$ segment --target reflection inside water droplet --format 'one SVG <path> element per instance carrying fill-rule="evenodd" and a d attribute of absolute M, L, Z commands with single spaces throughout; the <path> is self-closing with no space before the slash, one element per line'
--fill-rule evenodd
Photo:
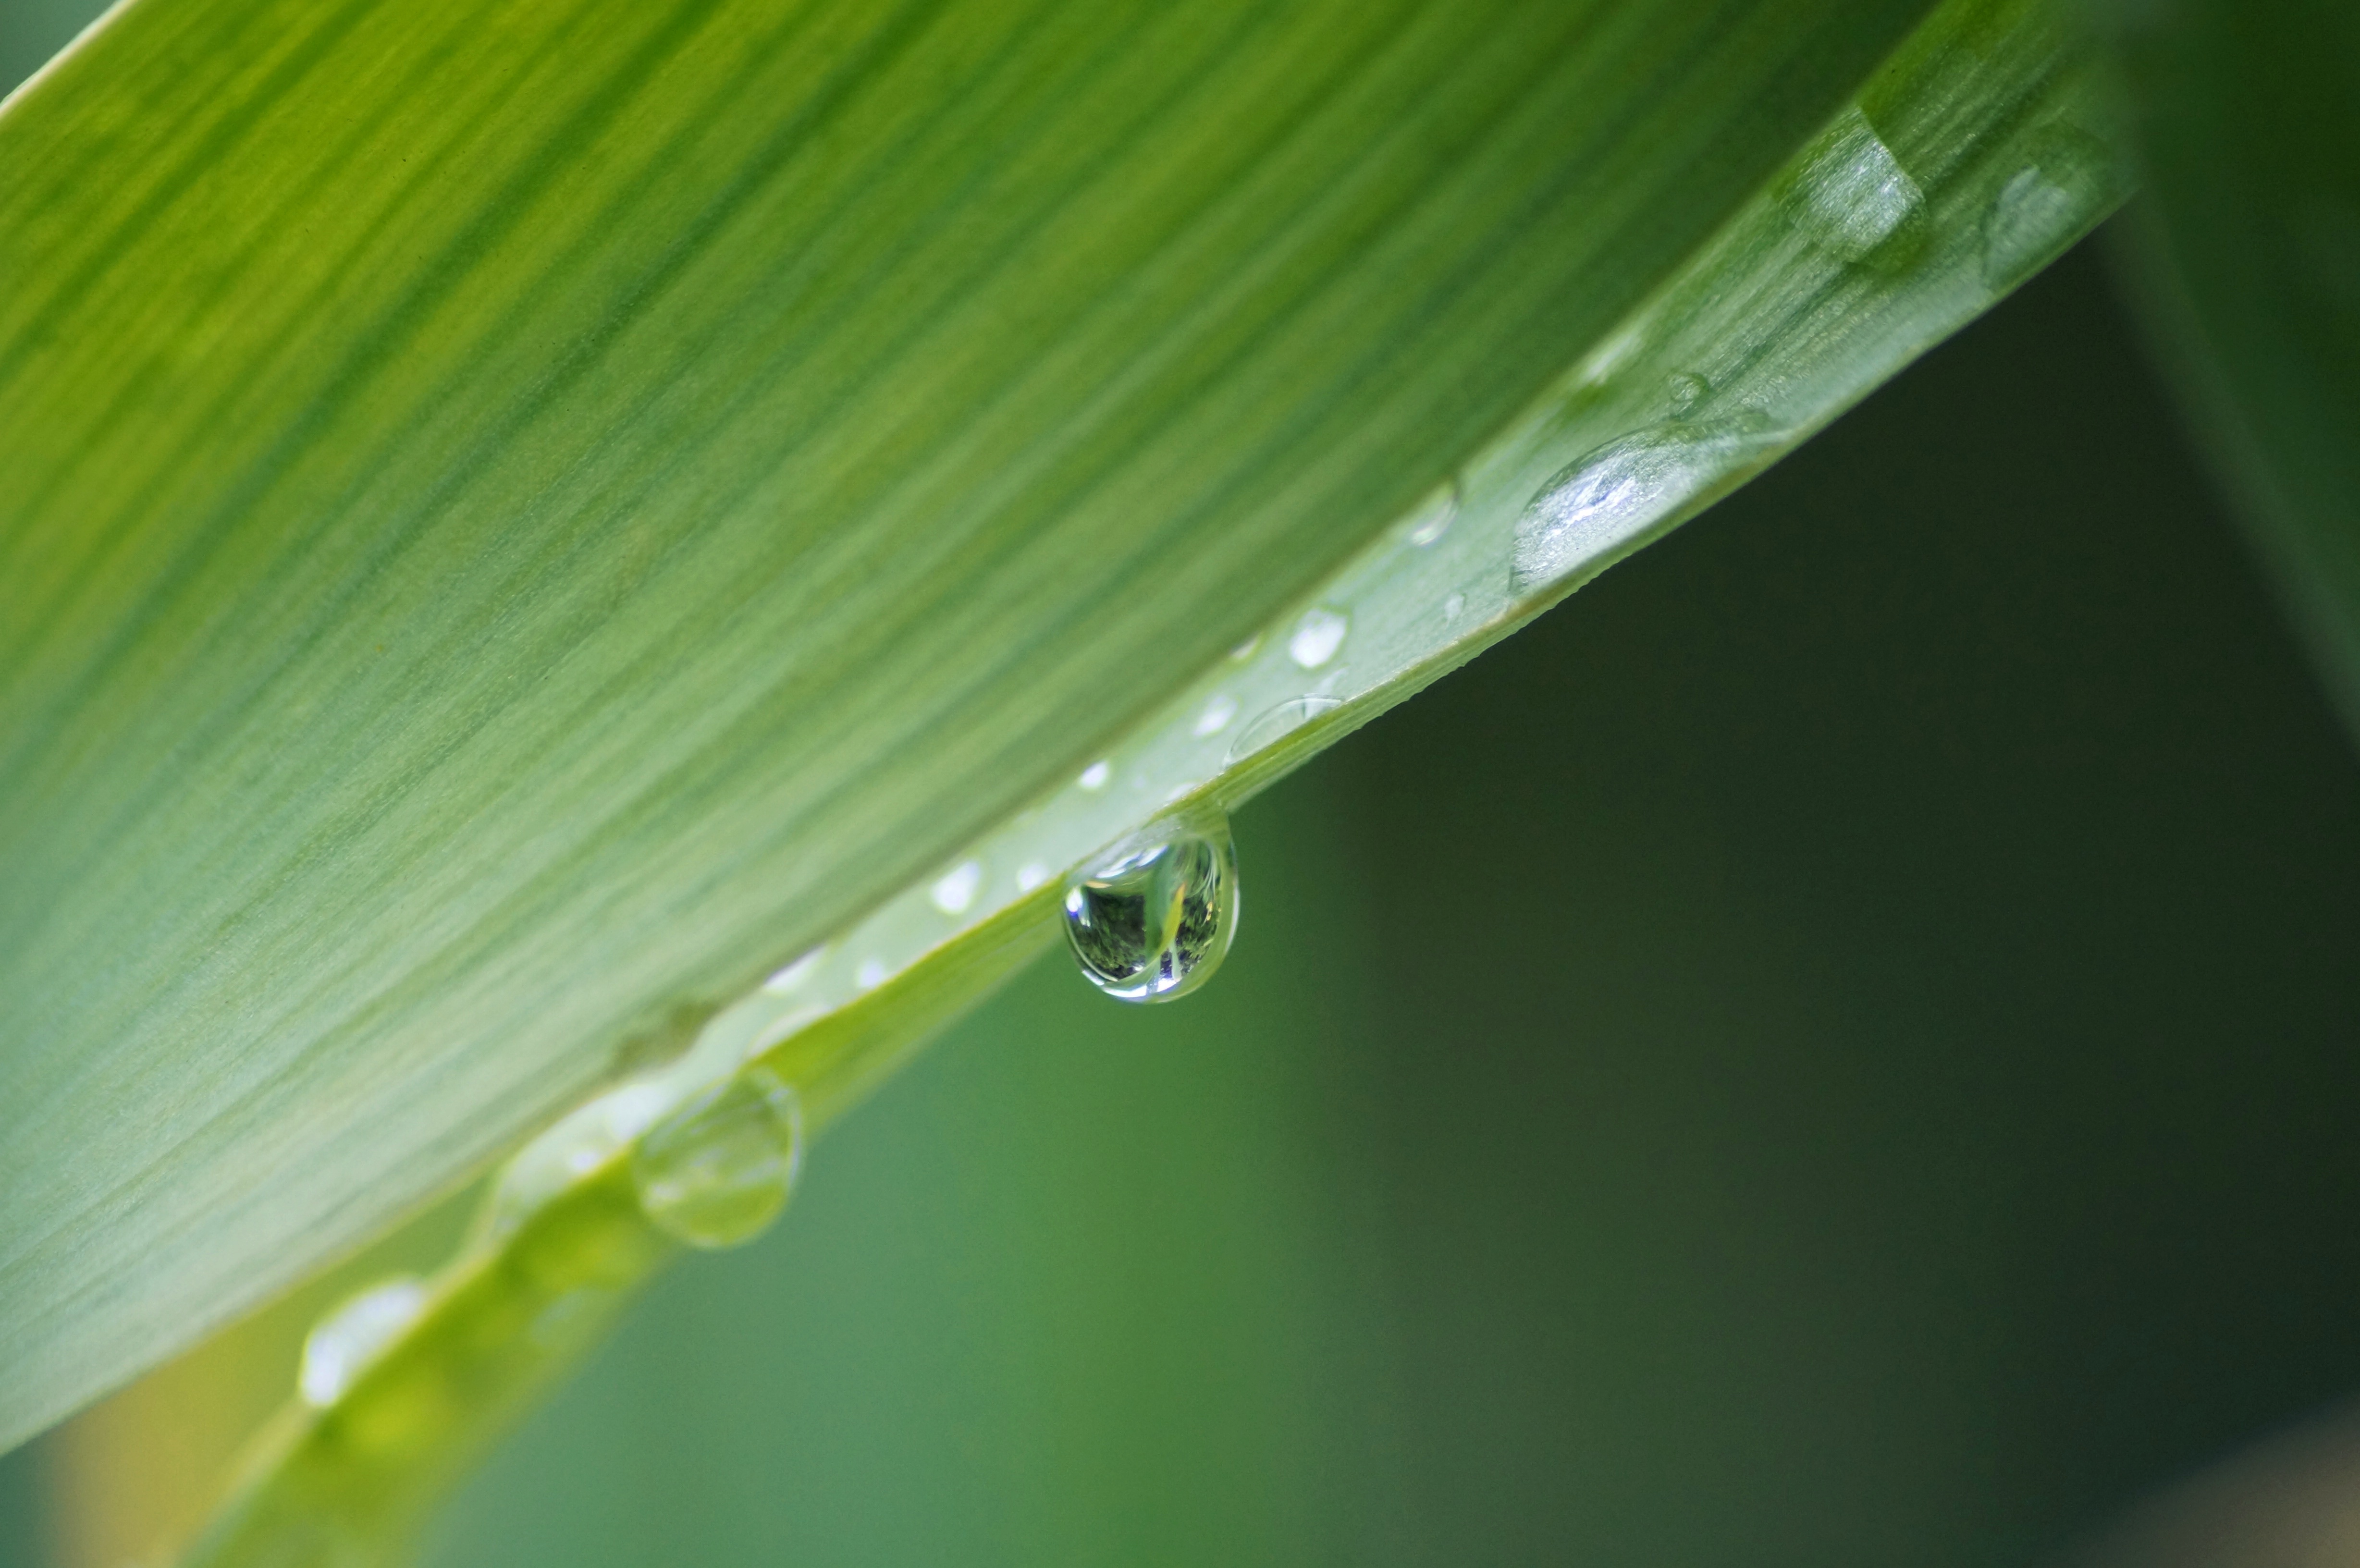
<path fill-rule="evenodd" d="M 1790 189 L 1789 210 L 1797 223 L 1813 240 L 1846 261 L 1858 262 L 1890 237 L 1923 205 L 1923 193 L 1857 106 L 1852 104 L 1814 144 Z"/>
<path fill-rule="evenodd" d="M 382 1283 L 351 1298 L 329 1312 L 311 1329 L 303 1345 L 298 1383 L 301 1399 L 317 1409 L 331 1406 L 351 1387 L 361 1372 L 406 1330 L 423 1309 L 428 1296 L 425 1285 L 415 1277 L 404 1276 Z"/>
<path fill-rule="evenodd" d="M 1218 968 L 1233 938 L 1240 910 L 1235 855 L 1226 819 L 1217 810 L 1207 809 L 1157 822 L 1068 883 L 1064 902 L 1068 942 L 1085 977 L 1108 996 L 1129 1002 L 1174 999 L 1202 984 Z"/>
<path fill-rule="evenodd" d="M 788 1200 L 800 1171 L 803 1154 L 803 1120 L 799 1098 L 792 1088 L 764 1069 L 751 1069 L 699 1096 L 645 1136 L 632 1156 L 631 1170 L 641 1208 L 654 1225 L 690 1246 L 705 1248 L 730 1247 L 754 1238 L 773 1220 Z"/>
<path fill-rule="evenodd" d="M 1341 700 L 1331 696 L 1313 695 L 1288 700 L 1265 710 L 1241 731 L 1229 748 L 1226 761 L 1233 763 L 1255 754 L 1321 713 L 1342 706 Z"/>
<path fill-rule="evenodd" d="M 1512 563 L 1512 584 L 1521 593 L 1549 583 L 1632 539 L 1717 481 L 1778 445 L 1779 435 L 1757 417 L 1699 424 L 1668 422 L 1614 440 L 1579 459 L 1547 481 L 1517 522 Z"/>
<path fill-rule="evenodd" d="M 1343 645 L 1349 627 L 1349 621 L 1342 613 L 1325 608 L 1315 608 L 1306 613 L 1298 622 L 1288 642 L 1288 653 L 1291 659 L 1304 669 L 1316 669 L 1328 661 Z"/>

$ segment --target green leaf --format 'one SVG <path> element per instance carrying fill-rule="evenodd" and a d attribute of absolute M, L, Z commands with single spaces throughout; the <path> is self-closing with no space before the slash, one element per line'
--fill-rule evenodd
<path fill-rule="evenodd" d="M 2193 427 L 2223 472 L 2348 726 L 2360 736 L 2360 11 L 2337 0 L 2178 0 L 2172 5 L 2120 5 L 2116 27 L 2149 194 L 2141 206 L 2136 268 L 2157 333 L 2189 397 Z"/>
<path fill-rule="evenodd" d="M 0 853 L 11 873 L 0 1063 L 0 1442 L 18 1437 L 383 1226 L 604 1083 L 693 1085 L 750 1058 L 783 1069 L 825 1120 L 934 1022 L 1033 952 L 1057 875 L 1180 794 L 1233 802 L 1743 480 L 2069 244 L 2117 197 L 2086 60 L 2033 5 L 1951 5 L 1842 107 L 1912 18 L 1910 6 L 1211 8 L 529 5 L 508 11 L 141 0 L 0 113 L 0 267 L 32 284 L 1 299 L 0 562 Z M 509 1191 L 526 1231 L 605 1189 L 564 1174 L 594 1105 L 519 1160 Z M 607 1173 L 643 1120 L 593 1149 Z"/>

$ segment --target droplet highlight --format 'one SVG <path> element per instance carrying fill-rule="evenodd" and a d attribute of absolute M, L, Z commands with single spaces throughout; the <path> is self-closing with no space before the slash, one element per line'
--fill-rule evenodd
<path fill-rule="evenodd" d="M 1287 647 L 1289 658 L 1302 669 L 1317 669 L 1330 660 L 1342 646 L 1349 629 L 1349 619 L 1343 613 L 1325 608 L 1313 608 L 1301 617 L 1290 637 Z"/>
<path fill-rule="evenodd" d="M 1078 777 L 1077 783 L 1085 790 L 1095 791 L 1104 788 L 1111 777 L 1110 763 L 1105 759 L 1087 766 Z"/>
<path fill-rule="evenodd" d="M 323 1317 L 309 1333 L 302 1349 L 297 1386 L 301 1399 L 314 1408 L 324 1409 L 335 1403 L 368 1367 L 406 1331 L 424 1309 L 428 1295 L 424 1282 L 410 1275 L 378 1284 L 347 1300 Z"/>
<path fill-rule="evenodd" d="M 1085 977 L 1101 992 L 1122 1001 L 1145 1002 L 1172 1000 L 1201 985 L 1218 968 L 1233 941 L 1240 909 L 1235 851 L 1225 817 L 1215 809 L 1163 821 L 1117 848 L 1067 884 L 1064 903 L 1068 943 Z"/>
<path fill-rule="evenodd" d="M 633 1153 L 631 1170 L 641 1209 L 655 1226 L 689 1246 L 711 1249 L 742 1245 L 769 1226 L 788 1201 L 802 1168 L 803 1135 L 801 1103 L 793 1089 L 767 1070 L 753 1068 L 705 1093 L 647 1134 Z"/>
<path fill-rule="evenodd" d="M 1341 707 L 1341 700 L 1331 696 L 1313 695 L 1292 699 L 1271 707 L 1254 718 L 1233 741 L 1226 760 L 1231 764 L 1259 752 L 1324 713 Z"/>
<path fill-rule="evenodd" d="M 1517 522 L 1513 550 L 1511 583 L 1520 593 L 1548 583 L 1628 541 L 1713 484 L 1778 444 L 1778 435 L 1758 418 L 1701 424 L 1670 421 L 1619 438 L 1578 459 L 1546 483 Z"/>
<path fill-rule="evenodd" d="M 1825 248 L 1848 262 L 1859 262 L 1894 235 L 1925 204 L 1922 191 L 1856 105 L 1851 105 L 1814 144 L 1790 187 L 1788 207 L 1798 227 Z"/>

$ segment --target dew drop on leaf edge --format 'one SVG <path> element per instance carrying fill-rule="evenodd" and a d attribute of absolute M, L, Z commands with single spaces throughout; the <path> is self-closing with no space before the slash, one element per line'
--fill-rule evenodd
<path fill-rule="evenodd" d="M 700 1094 L 646 1135 L 632 1154 L 632 1174 L 641 1209 L 655 1226 L 691 1247 L 711 1249 L 739 1246 L 763 1232 L 783 1208 L 801 1171 L 803 1137 L 802 1108 L 795 1091 L 771 1073 L 753 1068 Z"/>
<path fill-rule="evenodd" d="M 1226 816 L 1208 807 L 1161 821 L 1119 844 L 1067 882 L 1062 907 L 1069 947 L 1085 978 L 1106 996 L 1128 1002 L 1167 1002 L 1198 987 L 1217 970 L 1234 939 L 1240 908 L 1236 856 Z"/>

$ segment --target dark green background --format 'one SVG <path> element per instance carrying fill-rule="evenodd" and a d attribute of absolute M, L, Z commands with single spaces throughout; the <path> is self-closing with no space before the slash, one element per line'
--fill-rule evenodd
<path fill-rule="evenodd" d="M 437 1540 L 435 1564 L 1585 1563 L 1692 1568 L 2037 1563 L 2184 1468 L 2359 1388 L 2360 772 L 2176 429 L 2086 248 L 1755 485 L 1242 812 L 1245 933 L 1219 983 L 1172 1009 L 1123 1009 L 1046 965 L 950 1036 L 820 1148 L 787 1223 L 752 1249 L 686 1266 L 461 1499 Z M 37 1563 L 39 1449 L 0 1461 L 0 1564 Z M 49 41 L 24 0 L 0 4 L 0 67 L 24 68 Z"/>

